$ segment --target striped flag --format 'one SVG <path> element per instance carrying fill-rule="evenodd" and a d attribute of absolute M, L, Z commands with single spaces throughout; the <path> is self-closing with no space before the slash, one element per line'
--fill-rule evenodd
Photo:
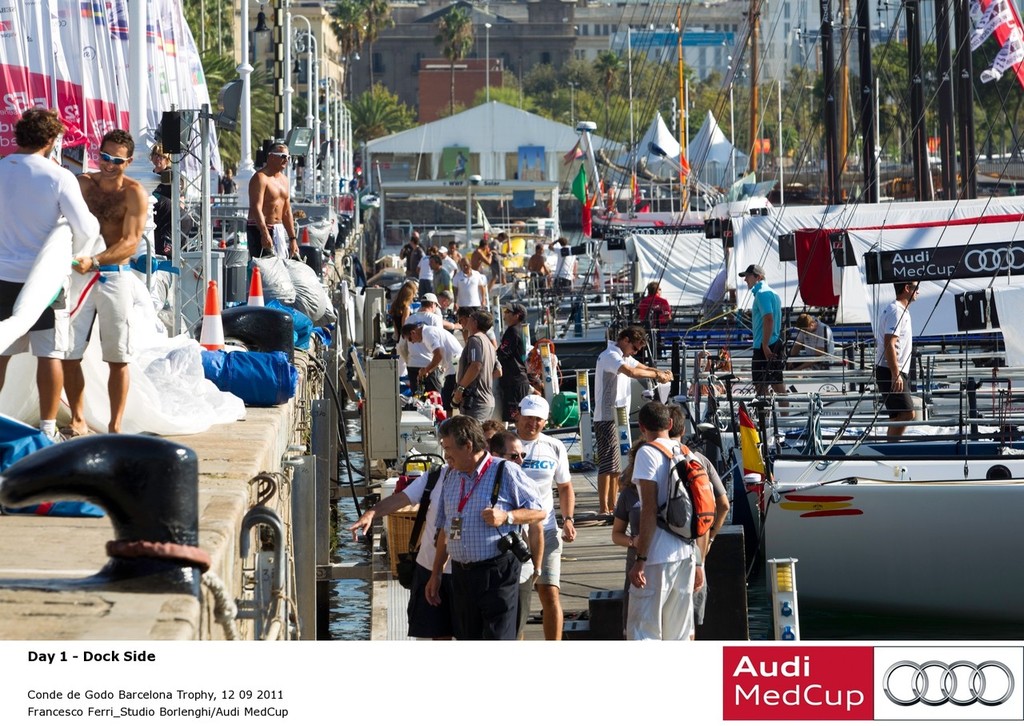
<path fill-rule="evenodd" d="M 579 141 L 577 141 L 573 148 L 568 153 L 563 156 L 563 163 L 568 164 L 583 157 L 583 152 Z"/>

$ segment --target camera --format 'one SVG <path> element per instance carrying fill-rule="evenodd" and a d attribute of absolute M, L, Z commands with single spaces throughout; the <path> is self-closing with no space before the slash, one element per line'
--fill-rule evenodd
<path fill-rule="evenodd" d="M 498 542 L 498 549 L 502 554 L 511 551 L 518 560 L 522 563 L 528 562 L 532 556 L 528 545 L 521 535 L 519 531 L 512 531 L 502 536 Z"/>

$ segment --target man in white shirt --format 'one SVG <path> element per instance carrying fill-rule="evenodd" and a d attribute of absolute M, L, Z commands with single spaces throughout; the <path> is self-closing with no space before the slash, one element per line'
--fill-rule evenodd
<path fill-rule="evenodd" d="M 575 256 L 571 254 L 571 249 L 567 238 L 561 237 L 558 241 L 560 248 L 554 271 L 554 287 L 556 291 L 570 291 L 573 287 L 577 272 L 577 261 Z"/>
<path fill-rule="evenodd" d="M 619 476 L 621 468 L 621 451 L 618 438 L 616 408 L 624 408 L 628 416 L 631 402 L 630 379 L 653 379 L 660 383 L 672 381 L 671 371 L 664 371 L 641 364 L 633 356 L 647 345 L 646 333 L 639 327 L 631 326 L 622 330 L 615 342 L 609 342 L 606 349 L 598 358 L 595 372 L 594 399 L 594 429 L 598 459 L 599 514 L 608 515 L 613 513 L 618 492 Z"/>
<path fill-rule="evenodd" d="M 442 373 L 446 365 L 445 355 L 447 349 L 443 338 L 446 333 L 442 328 L 418 323 L 406 323 L 402 328 L 401 333 L 408 343 L 408 356 L 407 363 L 410 387 L 415 391 L 421 388 L 425 391 L 441 391 L 443 386 Z"/>
<path fill-rule="evenodd" d="M 477 308 L 487 305 L 487 280 L 482 274 L 472 269 L 468 258 L 463 258 L 460 262 L 460 271 L 454 276 L 452 281 L 456 299 L 456 308 L 468 307 Z"/>
<path fill-rule="evenodd" d="M 561 441 L 543 433 L 549 414 L 549 404 L 542 396 L 528 395 L 521 400 L 516 425 L 516 430 L 522 443 L 523 457 L 520 464 L 525 474 L 537 483 L 542 506 L 548 515 L 544 523 L 544 539 L 543 558 L 536 586 L 543 610 L 543 627 L 546 640 L 562 640 L 563 613 L 560 601 L 560 566 L 563 542 L 573 542 L 576 536 L 574 521 L 575 499 L 566 449 Z M 559 508 L 563 517 L 563 528 L 560 534 L 554 512 L 553 487 L 558 489 Z"/>
<path fill-rule="evenodd" d="M 50 159 L 65 128 L 56 112 L 43 109 L 30 109 L 24 113 L 15 126 L 16 150 L 0 161 L 0 267 L 0 319 L 12 318 L 15 304 L 27 281 L 39 254 L 62 216 L 69 222 L 79 246 L 99 237 L 100 225 L 87 206 L 80 187 L 73 174 Z M 57 439 L 56 420 L 63 383 L 61 360 L 72 348 L 68 293 L 72 268 L 69 259 L 64 286 L 27 333 L 0 354 L 0 388 L 2 388 L 10 356 L 30 350 L 37 359 L 36 380 L 40 402 L 40 429 L 52 439 Z"/>
<path fill-rule="evenodd" d="M 907 427 L 895 423 L 915 420 L 914 402 L 910 394 L 909 374 L 912 350 L 912 329 L 909 306 L 917 297 L 919 291 L 917 282 L 894 282 L 896 300 L 885 307 L 875 328 L 876 345 L 875 374 L 877 388 L 882 397 L 891 422 L 887 433 L 890 438 L 899 438 Z"/>
<path fill-rule="evenodd" d="M 417 312 L 410 315 L 406 318 L 406 323 L 415 323 L 443 328 L 448 331 L 457 330 L 456 324 L 452 322 L 446 321 L 439 311 L 439 299 L 436 294 L 428 292 L 420 297 L 420 307 Z"/>
<path fill-rule="evenodd" d="M 658 526 L 658 512 L 667 502 L 671 460 L 654 446 L 643 446 L 636 452 L 632 478 L 638 489 L 640 500 L 640 531 L 635 543 L 636 561 L 629 574 L 630 585 L 626 632 L 626 640 L 689 640 L 693 631 L 693 591 L 703 586 L 703 570 L 697 559 L 698 553 L 694 544 Z M 678 442 L 670 438 L 671 416 L 667 406 L 657 402 L 649 402 L 640 409 L 639 423 L 645 442 L 655 442 L 669 451 L 677 450 Z"/>

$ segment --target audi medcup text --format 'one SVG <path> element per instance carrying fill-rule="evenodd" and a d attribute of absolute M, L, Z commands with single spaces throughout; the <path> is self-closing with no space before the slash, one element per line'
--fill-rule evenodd
<path fill-rule="evenodd" d="M 796 684 L 789 688 L 769 688 L 757 683 L 746 689 L 740 684 L 735 685 L 734 696 L 736 705 L 746 703 L 756 706 L 813 706 L 842 707 L 846 712 L 865 704 L 865 693 L 858 689 L 848 689 L 828 688 L 819 683 Z M 765 678 L 811 678 L 810 658 L 806 656 L 780 662 L 774 661 L 769 662 L 761 661 L 756 666 L 749 656 L 742 656 L 733 673 L 734 678 L 744 675 Z"/>

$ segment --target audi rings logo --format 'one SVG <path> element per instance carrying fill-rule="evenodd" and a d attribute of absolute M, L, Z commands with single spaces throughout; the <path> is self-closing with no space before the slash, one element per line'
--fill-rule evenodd
<path fill-rule="evenodd" d="M 987 660 L 979 663 L 963 660 L 946 663 L 935 659 L 919 663 L 908 660 L 899 660 L 886 670 L 882 683 L 884 693 L 891 702 L 900 706 L 912 706 L 919 703 L 931 706 L 939 706 L 949 703 L 958 706 L 969 706 L 977 703 L 987 706 L 997 706 L 1009 700 L 1016 686 L 1011 668 L 999 661 Z"/>
<path fill-rule="evenodd" d="M 975 273 L 994 273 L 1008 270 L 1016 270 L 1024 268 L 1024 248 L 1018 247 L 1005 247 L 994 249 L 974 249 L 967 252 L 964 257 L 964 265 L 968 271 Z"/>

